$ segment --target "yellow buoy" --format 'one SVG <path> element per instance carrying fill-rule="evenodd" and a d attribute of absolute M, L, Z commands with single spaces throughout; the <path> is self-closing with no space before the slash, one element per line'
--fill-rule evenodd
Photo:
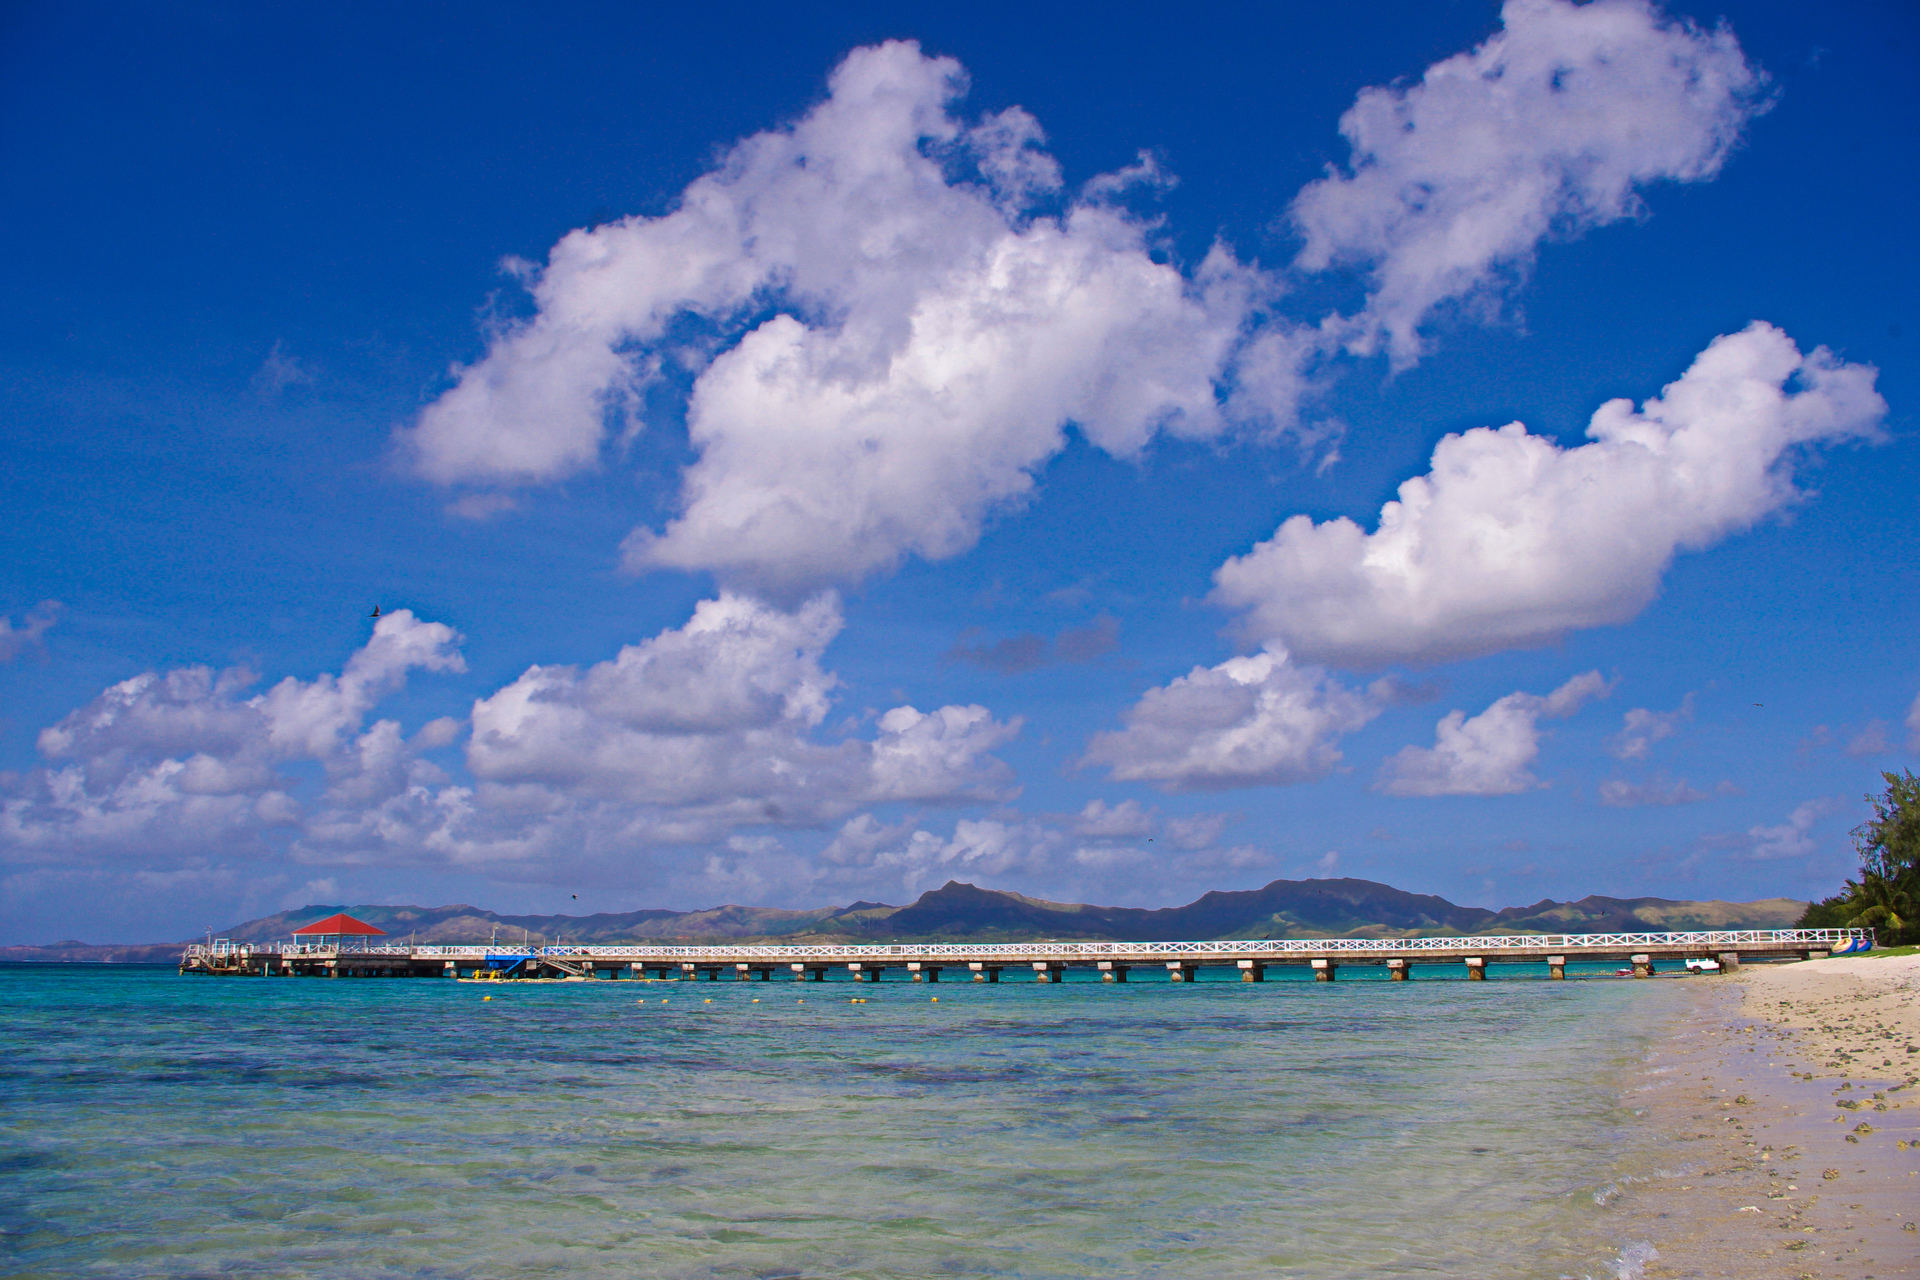
<path fill-rule="evenodd" d="M 759 998 L 755 998 L 750 1002 L 757 1003 L 761 1002 Z"/>
<path fill-rule="evenodd" d="M 931 997 L 931 1002 L 935 1003 L 939 1002 L 939 997 Z"/>
<path fill-rule="evenodd" d="M 483 998 L 483 1002 L 492 1000 L 492 995 L 484 995 Z"/>
<path fill-rule="evenodd" d="M 712 1003 L 712 999 L 705 999 L 702 1003 L 710 1004 Z"/>

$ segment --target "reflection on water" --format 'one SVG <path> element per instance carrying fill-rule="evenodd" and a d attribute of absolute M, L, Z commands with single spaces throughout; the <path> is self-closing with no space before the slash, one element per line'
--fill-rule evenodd
<path fill-rule="evenodd" d="M 1237 981 L 1029 984 L 545 984 L 488 988 L 443 981 L 186 978 L 166 970 L 11 966 L 0 977 L 1 1223 L 7 1276 L 652 1277 L 1177 1277 L 1612 1276 L 1622 1247 L 1602 1194 L 1631 1139 L 1614 1081 L 1681 994 L 1663 982 Z"/>

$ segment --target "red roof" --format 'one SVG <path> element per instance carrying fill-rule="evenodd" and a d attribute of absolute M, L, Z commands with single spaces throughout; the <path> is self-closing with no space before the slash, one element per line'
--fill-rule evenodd
<path fill-rule="evenodd" d="M 353 935 L 384 936 L 385 931 L 343 913 L 338 913 L 292 931 L 296 936 L 306 934 L 333 936 Z"/>

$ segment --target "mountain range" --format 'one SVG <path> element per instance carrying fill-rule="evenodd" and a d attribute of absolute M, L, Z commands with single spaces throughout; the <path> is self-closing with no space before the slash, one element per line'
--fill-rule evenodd
<path fill-rule="evenodd" d="M 464 904 L 439 907 L 315 904 L 235 925 L 219 934 L 237 941 L 285 940 L 295 928 L 342 910 L 393 935 L 422 943 L 615 942 L 676 943 L 777 941 L 814 943 L 1093 940 L 1153 941 L 1287 937 L 1462 935 L 1497 933 L 1572 933 L 1790 927 L 1807 906 L 1799 900 L 1779 898 L 1744 903 L 1593 896 L 1570 902 L 1543 901 L 1500 911 L 1464 906 L 1360 878 L 1273 881 L 1255 890 L 1210 892 L 1183 906 L 1153 909 L 1059 903 L 952 881 L 904 906 L 862 901 L 845 906 L 802 910 L 726 906 L 687 912 L 660 909 L 585 915 L 507 915 Z M 169 962 L 178 956 L 183 942 L 119 946 L 68 941 L 45 945 L 0 947 L 0 961 Z"/>

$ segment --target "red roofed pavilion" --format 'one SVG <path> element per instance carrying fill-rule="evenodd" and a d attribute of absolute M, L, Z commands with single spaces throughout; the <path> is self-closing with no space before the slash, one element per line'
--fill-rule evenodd
<path fill-rule="evenodd" d="M 323 919 L 293 930 L 294 936 L 315 935 L 330 937 L 361 936 L 385 936 L 385 931 L 343 913 L 337 913 Z"/>

